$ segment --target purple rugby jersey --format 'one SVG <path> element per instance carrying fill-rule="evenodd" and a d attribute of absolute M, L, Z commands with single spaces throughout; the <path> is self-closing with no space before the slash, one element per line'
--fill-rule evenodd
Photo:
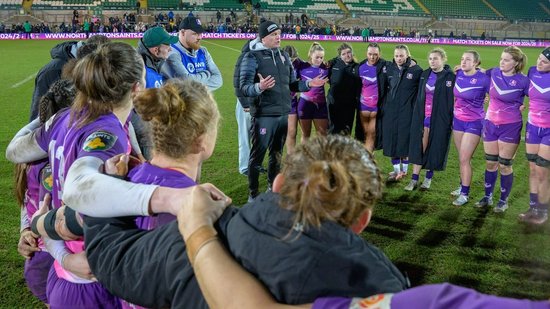
<path fill-rule="evenodd" d="M 162 168 L 146 162 L 131 170 L 128 176 L 129 180 L 135 183 L 160 185 L 161 186 L 175 188 L 185 188 L 195 186 L 196 182 L 181 172 L 173 169 Z M 153 216 L 141 216 L 136 219 L 136 223 L 139 228 L 149 230 L 168 223 L 176 219 L 176 217 L 170 214 L 163 213 Z"/>
<path fill-rule="evenodd" d="M 377 73 L 377 69 L 376 65 L 370 65 L 366 62 L 360 66 L 358 71 L 362 82 L 362 85 L 360 99 L 360 103 L 367 106 L 371 108 L 376 108 L 378 100 L 378 88 Z"/>
<path fill-rule="evenodd" d="M 24 204 L 29 220 L 30 220 L 39 207 L 39 203 L 44 197 L 46 193 L 50 193 L 52 187 L 53 179 L 50 166 L 47 160 L 45 158 L 44 160 L 33 163 L 28 168 L 26 173 L 27 179 L 27 190 L 25 191 Z M 41 249 L 45 249 L 42 238 L 38 238 L 38 245 Z"/>
<path fill-rule="evenodd" d="M 53 176 L 52 191 L 52 204 L 57 208 L 63 205 L 61 200 L 65 177 L 72 164 L 79 158 L 89 156 L 95 157 L 104 161 L 118 154 L 124 153 L 129 154 L 131 150 L 126 126 L 123 126 L 115 115 L 111 113 L 100 116 L 94 121 L 80 128 L 69 126 L 70 116 L 70 110 L 66 109 L 58 113 L 37 131 L 36 139 L 41 148 L 48 152 Z M 83 283 L 92 282 L 78 277 L 63 269 L 56 260 L 54 264 L 57 276 L 73 283 Z M 73 253 L 78 253 L 84 250 L 84 242 L 80 240 L 65 242 L 67 248 Z"/>
<path fill-rule="evenodd" d="M 479 71 L 470 76 L 465 75 L 463 71 L 459 70 L 457 73 L 455 81 L 455 86 L 453 90 L 455 98 L 454 116 L 459 120 L 469 122 L 485 119 L 484 104 L 485 97 L 489 90 L 490 78 L 485 74 Z"/>
<path fill-rule="evenodd" d="M 312 309 L 427 309 L 456 309 L 479 308 L 520 309 L 528 308 L 533 309 L 550 309 L 550 302 L 546 300 L 544 301 L 534 301 L 522 299 L 516 299 L 483 294 L 471 289 L 453 285 L 446 283 L 441 284 L 424 285 L 393 294 L 383 294 L 375 295 L 362 299 L 357 298 L 327 297 L 317 299 L 313 304 Z"/>
<path fill-rule="evenodd" d="M 528 72 L 528 76 L 530 81 L 529 92 L 529 110 L 528 119 L 529 123 L 541 128 L 550 128 L 550 72 L 539 72 L 534 65 Z"/>
<path fill-rule="evenodd" d="M 495 68 L 487 70 L 486 74 L 491 77 L 490 91 L 489 89 L 490 99 L 489 106 L 487 111 L 486 118 L 496 125 L 508 124 L 522 121 L 522 116 L 519 109 L 523 102 L 524 97 L 528 94 L 529 80 L 524 74 L 520 73 L 510 76 L 504 76 L 499 68 Z"/>
<path fill-rule="evenodd" d="M 318 76 L 321 76 L 322 79 L 328 76 L 328 70 L 323 63 L 320 67 L 316 67 L 307 62 L 302 62 L 296 69 L 298 76 L 298 78 L 305 81 L 313 79 Z M 325 90 L 323 85 L 319 87 L 312 87 L 309 91 L 300 93 L 300 97 L 308 101 L 319 104 L 326 104 Z"/>
<path fill-rule="evenodd" d="M 426 83 L 425 90 L 426 95 L 425 96 L 425 118 L 431 117 L 433 105 L 433 100 L 435 89 L 435 85 L 437 78 L 437 73 L 436 73 L 432 71 L 430 74 Z"/>

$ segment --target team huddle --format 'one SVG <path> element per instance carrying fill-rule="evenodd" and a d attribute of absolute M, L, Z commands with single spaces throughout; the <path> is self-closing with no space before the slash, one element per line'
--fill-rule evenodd
<path fill-rule="evenodd" d="M 527 59 L 517 46 L 503 49 L 499 68 L 480 69 L 480 55 L 474 50 L 465 51 L 456 69 L 448 67 L 445 50 L 436 47 L 428 54 L 429 68 L 424 70 L 413 60 L 406 45 L 395 46 L 393 62 L 382 59 L 379 45 L 369 43 L 364 61 L 356 63 L 351 46 L 342 43 L 335 58 L 325 62 L 325 49 L 313 42 L 305 62 L 290 45 L 280 50 L 281 30 L 275 22 L 263 21 L 257 38 L 246 43 L 235 68 L 234 85 L 238 101 L 236 112 L 239 124 L 239 171 L 249 177 L 249 203 L 241 208 L 229 206 L 232 200 L 212 184 L 200 184 L 201 164 L 212 156 L 216 141 L 220 113 L 211 92 L 222 86 L 221 74 L 207 50 L 200 45 L 202 29 L 199 19 L 186 17 L 176 38 L 159 28 L 148 29 L 136 48 L 93 35 L 86 43 L 68 42 L 55 47 L 63 56 L 44 67 L 37 76 L 30 123 L 18 131 L 5 152 L 8 159 L 17 164 L 17 196 L 22 207 L 19 252 L 27 258 L 24 275 L 31 292 L 51 308 L 233 308 L 256 308 L 279 303 L 294 305 L 309 304 L 313 308 L 362 308 L 369 303 L 395 308 L 424 308 L 407 303 L 408 298 L 425 297 L 449 309 L 449 304 L 431 298 L 443 289 L 447 295 L 462 295 L 452 303 L 458 306 L 472 298 L 499 306 L 525 306 L 527 301 L 491 297 L 450 285 L 436 285 L 410 289 L 409 279 L 378 249 L 359 235 L 369 224 L 376 201 L 381 198 L 384 179 L 371 154 L 378 148 L 392 160 L 393 170 L 387 178 L 395 182 L 408 176 L 408 165 L 413 163 L 412 178 L 404 190 L 429 189 L 435 171 L 444 171 L 452 134 L 460 156 L 460 182 L 453 205 L 463 206 L 469 199 L 472 170 L 469 162 L 482 137 L 486 155 L 485 194 L 476 207 L 493 206 L 493 190 L 500 172 L 501 194 L 493 210 L 504 213 L 513 182 L 512 163 L 521 139 L 523 98 L 529 96 L 529 115 L 525 138 L 530 169 L 531 206 L 519 219 L 530 224 L 542 224 L 547 221 L 550 156 L 550 48 L 544 49 L 526 77 L 522 72 Z M 268 191 L 260 194 L 259 179 L 265 154 L 269 150 Z M 298 123 L 302 131 L 302 143 L 295 143 Z M 378 295 L 378 300 L 361 301 L 362 297 Z M 421 169 L 427 170 L 422 184 L 419 179 Z M 354 121 L 356 139 L 351 139 Z M 310 137 L 314 125 L 317 137 Z M 286 143 L 287 157 L 281 156 Z M 330 84 L 327 96 L 323 85 Z M 483 111 L 488 94 L 488 110 Z"/>

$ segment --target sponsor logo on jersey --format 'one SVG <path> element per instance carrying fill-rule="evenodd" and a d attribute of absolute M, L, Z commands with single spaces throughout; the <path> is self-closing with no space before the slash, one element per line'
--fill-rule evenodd
<path fill-rule="evenodd" d="M 97 131 L 88 136 L 84 143 L 83 150 L 88 152 L 99 151 L 104 151 L 109 149 L 113 147 L 118 138 L 118 137 L 108 132 L 101 131 Z"/>
<path fill-rule="evenodd" d="M 42 187 L 49 192 L 51 192 L 53 185 L 53 177 L 51 167 L 48 163 L 41 171 L 40 179 Z"/>
<path fill-rule="evenodd" d="M 452 81 L 446 81 L 446 85 L 447 87 L 451 87 L 452 85 Z"/>
<path fill-rule="evenodd" d="M 191 73 L 193 73 L 195 70 L 195 65 L 194 67 L 193 63 L 188 63 L 187 66 L 187 71 Z"/>

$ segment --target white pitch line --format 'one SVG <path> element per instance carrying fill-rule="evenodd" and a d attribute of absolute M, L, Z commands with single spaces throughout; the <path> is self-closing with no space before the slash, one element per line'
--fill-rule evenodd
<path fill-rule="evenodd" d="M 11 86 L 11 88 L 16 88 L 24 84 L 35 77 L 36 77 L 37 73 L 33 73 L 35 74 L 32 74 L 27 77 L 23 80 Z"/>
<path fill-rule="evenodd" d="M 235 51 L 239 53 L 243 52 L 242 51 L 234 48 L 229 47 L 219 44 L 208 41 L 202 41 L 205 43 L 211 44 L 222 47 L 228 49 Z"/>

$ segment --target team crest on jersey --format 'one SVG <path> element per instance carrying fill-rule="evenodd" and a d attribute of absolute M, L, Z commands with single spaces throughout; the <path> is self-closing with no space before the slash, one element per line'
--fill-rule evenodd
<path fill-rule="evenodd" d="M 83 150 L 88 152 L 99 151 L 104 151 L 112 148 L 116 141 L 117 141 L 118 137 L 110 133 L 102 131 L 97 131 L 88 136 L 84 143 Z"/>
<path fill-rule="evenodd" d="M 447 87 L 451 87 L 452 85 L 452 81 L 446 81 L 446 85 Z"/>
<path fill-rule="evenodd" d="M 53 177 L 51 167 L 48 163 L 41 171 L 40 176 L 40 181 L 43 188 L 49 192 L 53 191 L 52 190 L 53 184 Z"/>
<path fill-rule="evenodd" d="M 476 84 L 477 83 L 477 79 L 476 78 L 472 78 L 470 81 L 471 84 Z"/>
<path fill-rule="evenodd" d="M 407 73 L 406 78 L 408 79 L 412 79 L 413 78 L 413 74 L 411 73 Z"/>
<path fill-rule="evenodd" d="M 382 68 L 382 72 L 384 73 L 387 73 L 387 70 L 385 66 Z"/>
<path fill-rule="evenodd" d="M 511 86 L 516 86 L 517 85 L 517 81 L 515 80 L 511 80 L 510 83 Z"/>
<path fill-rule="evenodd" d="M 349 308 L 352 309 L 389 309 L 390 307 L 391 301 L 393 297 L 393 294 L 379 294 L 375 295 L 362 299 L 354 298 L 350 304 Z"/>
<path fill-rule="evenodd" d="M 195 70 L 195 65 L 194 67 L 193 63 L 189 63 L 188 62 L 187 67 L 188 72 L 193 73 Z"/>
<path fill-rule="evenodd" d="M 266 135 L 267 131 L 266 128 L 260 128 L 260 132 L 259 130 L 260 135 Z"/>

